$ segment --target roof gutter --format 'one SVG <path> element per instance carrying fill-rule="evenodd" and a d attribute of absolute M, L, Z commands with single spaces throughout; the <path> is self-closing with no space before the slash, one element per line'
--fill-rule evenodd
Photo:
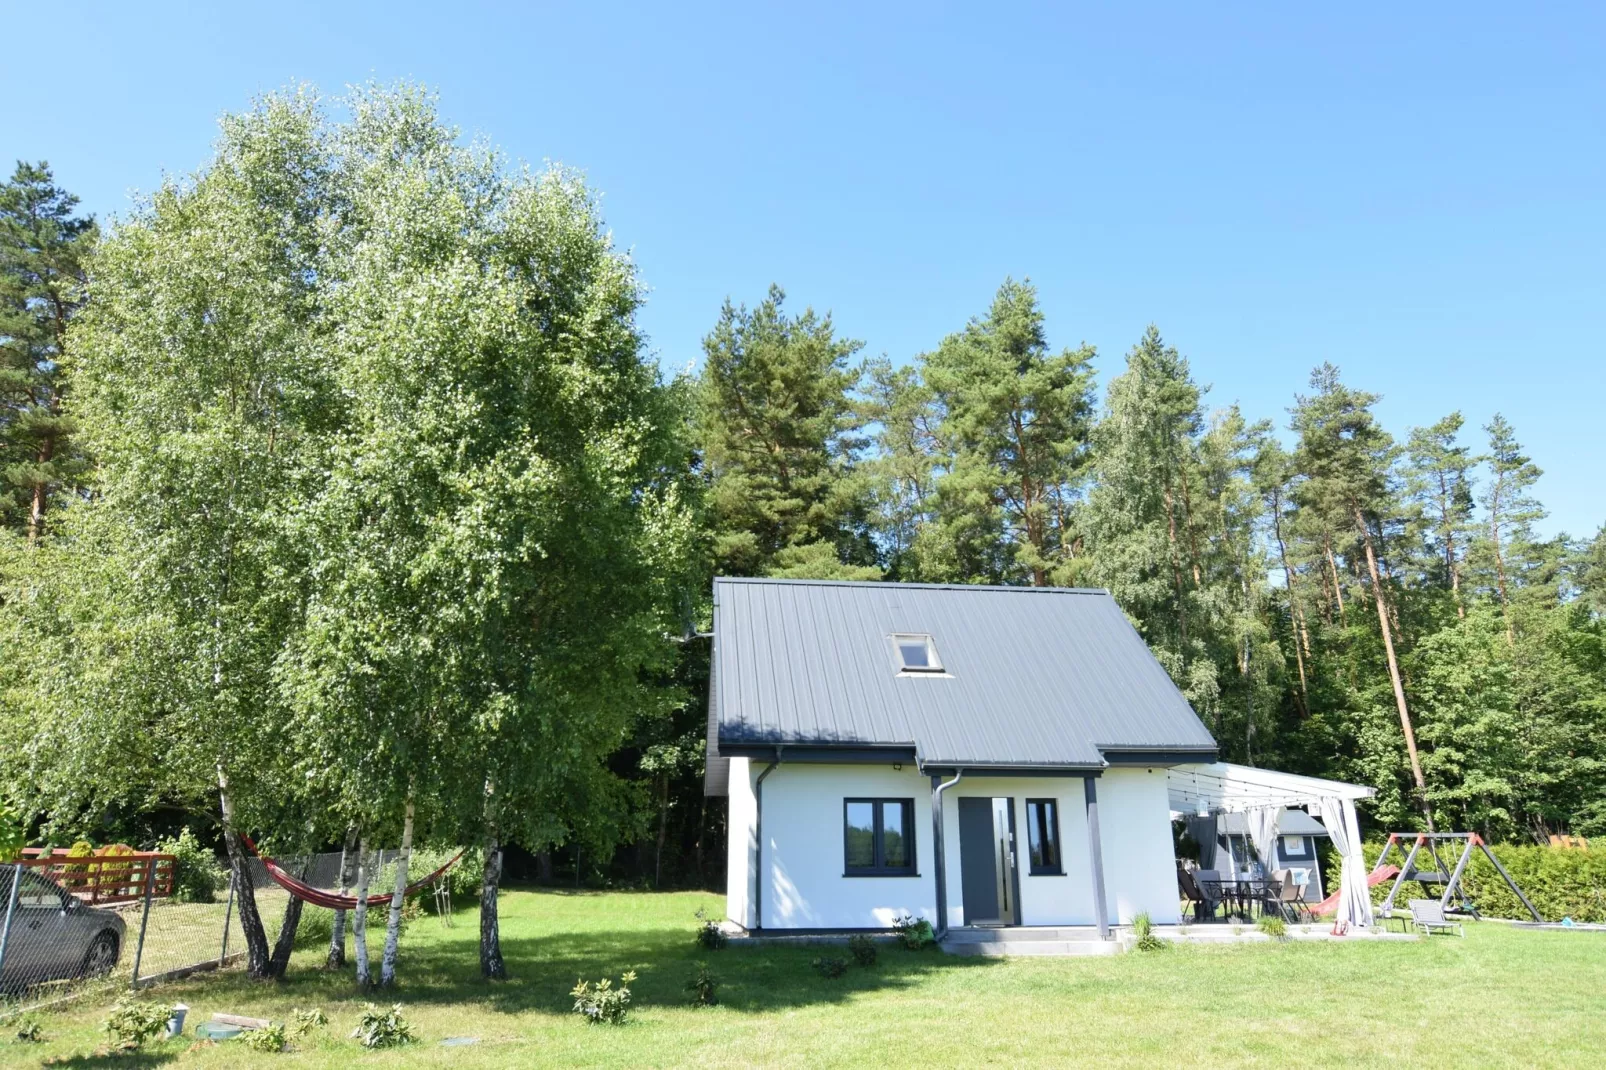
<path fill-rule="evenodd" d="M 935 871 L 935 891 L 937 920 L 934 936 L 939 939 L 946 934 L 948 927 L 944 833 L 942 798 L 944 792 L 959 783 L 964 777 L 964 768 L 959 768 L 951 780 L 944 782 L 936 775 L 931 776 L 934 863 Z"/>
<path fill-rule="evenodd" d="M 763 863 L 764 841 L 762 826 L 763 816 L 763 782 L 778 767 L 782 759 L 782 747 L 775 746 L 774 757 L 760 773 L 755 782 L 755 801 L 756 813 L 755 824 L 756 846 L 755 869 L 755 892 L 754 896 L 755 912 L 754 930 L 763 930 L 762 913 L 763 891 Z"/>

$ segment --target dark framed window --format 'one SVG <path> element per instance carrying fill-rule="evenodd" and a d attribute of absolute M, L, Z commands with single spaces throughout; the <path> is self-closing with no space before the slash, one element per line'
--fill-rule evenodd
<path fill-rule="evenodd" d="M 914 803 L 912 799 L 888 799 L 850 798 L 844 800 L 845 874 L 849 876 L 915 876 Z"/>
<path fill-rule="evenodd" d="M 1030 870 L 1030 875 L 1063 875 L 1057 811 L 1057 799 L 1026 799 Z"/>

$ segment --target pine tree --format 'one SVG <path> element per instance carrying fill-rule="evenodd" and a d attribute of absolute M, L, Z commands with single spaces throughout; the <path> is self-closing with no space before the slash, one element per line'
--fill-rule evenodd
<path fill-rule="evenodd" d="M 1268 432 L 1260 436 L 1252 470 L 1254 482 L 1264 501 L 1269 532 L 1283 578 L 1298 676 L 1298 691 L 1294 699 L 1301 716 L 1310 716 L 1310 685 L 1307 665 L 1312 657 L 1310 629 L 1305 610 L 1305 595 L 1302 582 L 1291 561 L 1285 525 L 1290 481 L 1294 475 L 1293 459 Z"/>
<path fill-rule="evenodd" d="M 67 377 L 63 365 L 68 325 L 84 301 L 83 258 L 98 233 L 92 218 L 75 215 L 78 198 L 56 186 L 48 163 L 29 164 L 19 161 L 11 180 L 0 187 L 0 526 L 25 530 L 31 542 L 44 535 L 53 493 L 75 486 L 85 467 L 71 435 L 72 424 L 63 411 Z"/>
<path fill-rule="evenodd" d="M 1208 649 L 1219 622 L 1213 619 L 1214 606 L 1204 590 L 1192 508 L 1193 486 L 1203 486 L 1197 446 L 1204 429 L 1200 387 L 1192 380 L 1188 362 L 1175 348 L 1166 346 L 1152 324 L 1127 356 L 1127 370 L 1109 383 L 1104 414 L 1094 433 L 1095 465 L 1085 516 L 1091 551 L 1090 579 L 1107 589 L 1137 622 L 1156 655 L 1202 714 L 1214 715 L 1220 688 L 1218 668 Z"/>
<path fill-rule="evenodd" d="M 1431 830 L 1433 821 L 1399 661 L 1396 619 L 1385 589 L 1381 546 L 1397 516 L 1393 471 L 1399 451 L 1390 435 L 1377 422 L 1372 410 L 1379 396 L 1351 389 L 1340 382 L 1338 368 L 1326 363 L 1312 372 L 1311 382 L 1315 395 L 1297 398 L 1292 428 L 1300 434 L 1297 461 L 1306 478 L 1299 491 L 1303 507 L 1322 520 L 1335 537 L 1348 524 L 1350 539 L 1362 552 L 1373 598 L 1391 686 L 1418 798 Z M 1337 572 L 1328 543 L 1329 562 Z"/>
<path fill-rule="evenodd" d="M 1511 426 L 1498 412 L 1484 429 L 1489 434 L 1489 453 L 1486 458 L 1491 477 L 1483 501 L 1487 522 L 1486 545 L 1493 564 L 1496 591 L 1504 616 L 1508 643 L 1516 642 L 1512 608 L 1514 589 L 1526 576 L 1513 574 L 1530 569 L 1536 560 L 1536 545 L 1532 525 L 1547 514 L 1530 491 L 1543 472 L 1524 454 Z"/>
<path fill-rule="evenodd" d="M 1064 582 L 1075 573 L 1074 513 L 1089 460 L 1093 409 L 1091 346 L 1050 353 L 1034 286 L 1006 278 L 984 317 L 974 319 L 922 359 L 923 377 L 938 415 L 937 433 L 944 471 L 936 483 L 935 520 L 929 533 L 931 571 L 964 582 L 1027 583 L 1039 586 Z"/>
<path fill-rule="evenodd" d="M 707 479 L 716 566 L 721 574 L 863 579 L 880 577 L 870 533 L 868 486 L 856 466 L 865 443 L 853 397 L 863 373 L 849 362 L 862 343 L 837 337 L 830 315 L 818 316 L 811 308 L 795 318 L 783 312 L 784 292 L 776 285 L 754 309 L 725 302 L 717 326 L 703 341 L 706 363 L 699 383 L 697 428 Z"/>
<path fill-rule="evenodd" d="M 1597 617 L 1606 617 L 1606 525 L 1603 525 L 1592 540 L 1578 552 L 1575 564 L 1578 586 L 1582 601 Z"/>
<path fill-rule="evenodd" d="M 1461 414 L 1456 411 L 1431 426 L 1412 429 L 1408 440 L 1407 491 L 1422 509 L 1428 524 L 1430 545 L 1444 569 L 1435 582 L 1448 585 L 1459 617 L 1464 618 L 1466 609 L 1461 590 L 1462 566 L 1473 504 L 1472 485 L 1469 472 L 1475 461 L 1468 448 L 1457 444 L 1456 437 L 1464 423 Z"/>

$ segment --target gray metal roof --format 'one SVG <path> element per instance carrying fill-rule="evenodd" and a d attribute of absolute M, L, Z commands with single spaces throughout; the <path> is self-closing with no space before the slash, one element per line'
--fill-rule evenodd
<path fill-rule="evenodd" d="M 719 748 L 781 744 L 825 746 L 911 745 L 923 765 L 1099 768 L 1107 753 L 1122 750 L 1214 752 L 1216 743 L 1108 593 L 1101 590 L 720 578 L 714 584 L 714 659 L 710 699 L 710 790 L 724 770 L 714 771 Z M 899 673 L 890 638 L 895 633 L 930 634 L 945 672 L 941 676 Z"/>

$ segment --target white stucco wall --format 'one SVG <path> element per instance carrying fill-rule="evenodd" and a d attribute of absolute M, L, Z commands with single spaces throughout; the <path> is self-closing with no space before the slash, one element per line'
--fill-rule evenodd
<path fill-rule="evenodd" d="M 751 898 L 752 860 L 756 845 L 755 832 L 756 811 L 752 781 L 754 775 L 749 758 L 730 758 L 727 819 L 727 917 L 745 927 L 751 927 Z"/>
<path fill-rule="evenodd" d="M 936 921 L 929 780 L 908 764 L 902 771 L 879 765 L 782 764 L 766 779 L 763 788 L 764 884 L 763 928 L 886 928 L 902 912 Z M 916 877 L 844 877 L 843 801 L 848 797 L 913 798 Z"/>
<path fill-rule="evenodd" d="M 1109 769 L 1099 778 L 1097 790 L 1107 901 L 1111 922 L 1127 924 L 1136 914 L 1147 911 L 1155 923 L 1175 923 L 1181 920 L 1165 769 Z"/>
<path fill-rule="evenodd" d="M 1082 780 L 1078 778 L 966 777 L 944 793 L 943 802 L 946 834 L 947 904 L 950 927 L 964 924 L 957 799 L 961 797 L 1008 797 L 1014 800 L 1021 901 L 1020 925 L 1062 925 L 1093 924 L 1095 920 Z M 1057 800 L 1064 876 L 1030 876 L 1025 799 L 1053 798 Z"/>
<path fill-rule="evenodd" d="M 881 928 L 902 912 L 937 920 L 929 780 L 909 765 L 899 772 L 886 765 L 781 764 L 764 782 L 763 928 Z M 943 796 L 949 926 L 964 924 L 957 800 L 959 796 L 1013 798 L 1020 870 L 1021 925 L 1087 925 L 1095 922 L 1083 783 L 1080 778 L 966 777 Z M 1157 923 L 1179 921 L 1169 810 L 1164 770 L 1107 770 L 1098 782 L 1107 904 L 1111 923 L 1126 923 L 1146 909 Z M 912 798 L 918 877 L 845 877 L 843 871 L 843 800 L 849 797 Z M 754 779 L 767 763 L 732 759 L 730 782 L 727 911 L 730 918 L 751 929 L 757 924 L 751 892 L 756 841 Z M 1058 804 L 1064 875 L 1030 876 L 1025 799 L 1055 798 Z"/>

